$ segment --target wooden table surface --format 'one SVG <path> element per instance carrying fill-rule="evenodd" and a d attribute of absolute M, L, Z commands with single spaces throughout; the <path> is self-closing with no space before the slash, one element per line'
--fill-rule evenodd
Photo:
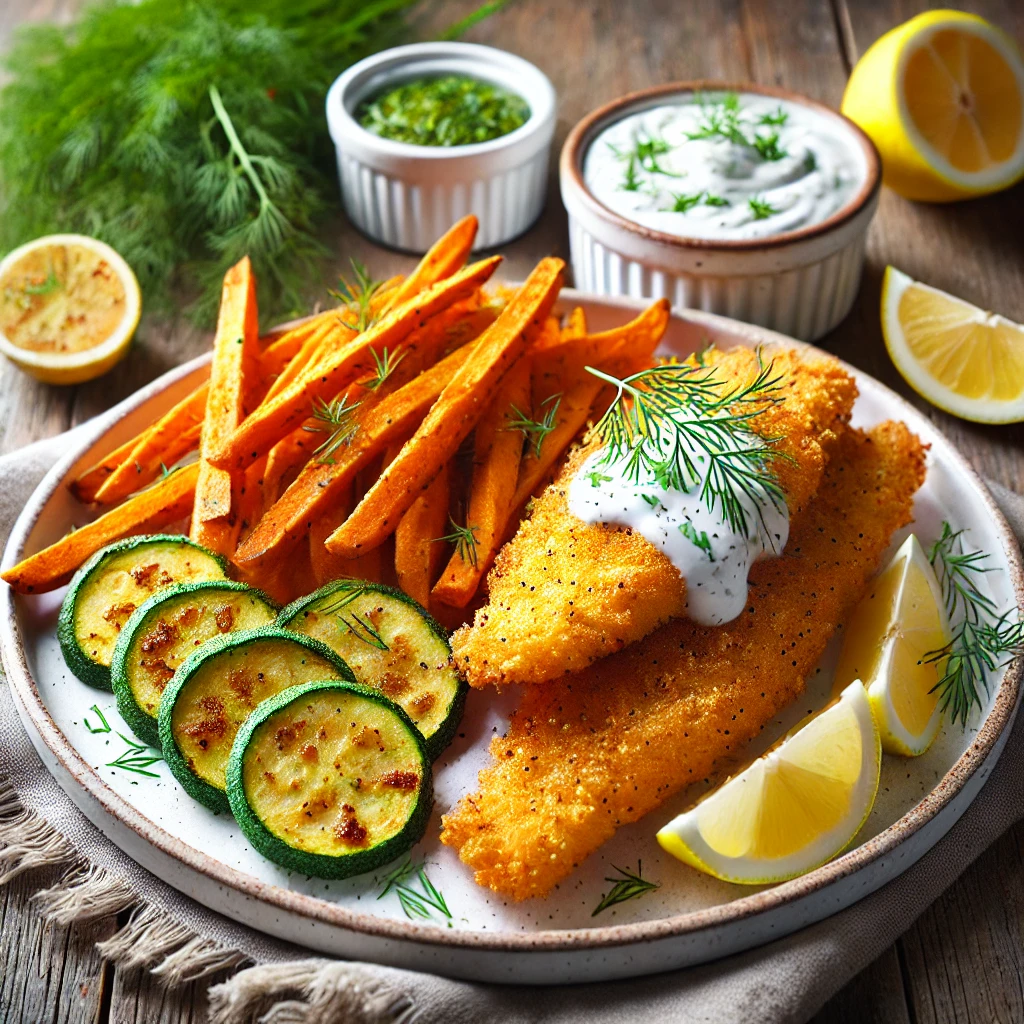
<path fill-rule="evenodd" d="M 552 79 L 559 98 L 556 152 L 570 127 L 587 111 L 627 91 L 673 80 L 721 78 L 781 85 L 838 107 L 851 65 L 880 34 L 929 6 L 917 0 L 653 0 L 577 0 L 570 4 L 517 0 L 473 30 L 467 38 L 516 52 L 540 66 Z M 847 320 L 820 344 L 877 377 L 921 406 L 983 473 L 1017 489 L 1024 488 L 1024 431 L 1019 427 L 984 428 L 958 421 L 926 406 L 903 383 L 886 355 L 879 328 L 880 278 L 889 262 L 911 275 L 1013 319 L 1024 322 L 1024 185 L 999 196 L 950 206 L 914 205 L 885 190 L 870 233 L 866 273 L 858 302 Z M 1021 933 L 1024 916 L 1023 823 L 1005 835 L 898 941 L 825 1006 L 816 1020 L 896 1023 L 1024 1021 L 1024 970 Z M 0 1020 L 15 1022 L 179 1022 L 205 1020 L 203 983 L 167 993 L 145 973 L 116 970 L 97 956 L 92 944 L 116 928 L 113 919 L 83 927 L 43 928 L 29 901 L 30 894 L 52 880 L 30 872 L 0 892 Z M 38 384 L 4 362 L 0 366 L 0 452 L 6 452 L 90 418 L 177 363 L 202 351 L 211 339 L 187 325 L 144 321 L 131 356 L 113 372 L 95 383 L 65 389 Z M 535 228 L 504 249 L 507 277 L 521 277 L 538 258 L 551 252 L 569 258 L 566 224 L 552 165 L 547 208 Z M 339 257 L 359 256 L 381 277 L 408 268 L 410 259 L 372 245 L 340 220 L 331 230 Z M 0 49 L 19 21 L 69 18 L 81 0 L 0 0 Z M 1014 0 L 968 0 L 960 5 L 991 20 L 1024 44 L 1024 5 Z M 475 6 L 475 2 L 441 3 L 433 21 L 447 24 Z"/>

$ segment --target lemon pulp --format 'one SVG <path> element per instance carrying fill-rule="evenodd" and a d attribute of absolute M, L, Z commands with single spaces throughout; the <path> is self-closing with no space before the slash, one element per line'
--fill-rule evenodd
<path fill-rule="evenodd" d="M 666 851 L 701 870 L 727 880 L 748 883 L 778 881 L 806 872 L 836 855 L 852 840 L 870 811 L 877 788 L 880 766 L 879 739 L 863 685 L 858 681 L 847 688 L 833 704 L 709 796 L 665 826 L 656 837 Z"/>

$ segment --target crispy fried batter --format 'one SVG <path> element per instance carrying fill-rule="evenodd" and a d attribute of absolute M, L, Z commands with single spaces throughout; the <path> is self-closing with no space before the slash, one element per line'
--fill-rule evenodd
<path fill-rule="evenodd" d="M 622 525 L 587 525 L 568 511 L 567 487 L 591 449 L 578 449 L 555 481 L 535 502 L 532 515 L 500 553 L 489 576 L 489 604 L 477 611 L 473 625 L 459 630 L 453 638 L 453 651 L 471 686 L 508 682 L 543 682 L 577 670 L 645 636 L 662 623 L 686 613 L 685 583 L 669 559 L 641 535 Z M 793 517 L 817 491 L 830 448 L 850 418 L 857 385 L 833 358 L 803 357 L 794 350 L 763 350 L 785 382 L 779 394 L 784 400 L 767 408 L 754 423 L 765 436 L 782 438 L 777 448 L 794 461 L 777 460 L 776 469 Z M 725 379 L 747 382 L 759 372 L 756 352 L 739 347 L 726 353 L 710 352 L 708 359 Z"/>
<path fill-rule="evenodd" d="M 799 694 L 837 626 L 861 596 L 894 531 L 911 520 L 912 497 L 924 479 L 924 448 L 902 423 L 886 423 L 867 433 L 849 429 L 840 439 L 816 497 L 795 524 L 785 555 L 753 566 L 747 612 L 723 627 L 702 627 L 682 618 L 667 624 L 646 639 L 568 679 L 528 688 L 505 737 L 492 741 L 493 764 L 480 773 L 479 789 L 443 819 L 442 841 L 458 849 L 461 859 L 475 870 L 476 882 L 519 900 L 545 894 L 624 824 L 635 821 L 696 780 L 719 770 L 783 708 Z"/>

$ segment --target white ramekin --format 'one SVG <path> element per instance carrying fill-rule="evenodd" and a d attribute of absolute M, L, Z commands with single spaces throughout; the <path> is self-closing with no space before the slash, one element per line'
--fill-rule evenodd
<path fill-rule="evenodd" d="M 510 53 L 486 46 L 453 42 L 431 42 L 393 48 L 365 59 L 348 69 L 331 85 L 326 102 L 329 131 L 336 147 L 341 190 L 346 213 L 358 229 L 386 245 L 422 253 L 458 219 L 474 213 L 480 222 L 475 248 L 492 248 L 524 232 L 539 215 L 544 203 L 549 156 L 555 121 L 555 92 L 548 78 L 532 64 Z M 382 138 L 360 127 L 354 116 L 360 102 L 390 85 L 422 76 L 436 76 L 449 73 L 462 74 L 493 83 L 521 96 L 530 105 L 530 117 L 519 129 L 491 141 L 455 147 L 419 146 Z"/>
<path fill-rule="evenodd" d="M 631 94 L 594 111 L 575 126 L 562 148 L 560 167 L 561 194 L 569 216 L 570 253 L 576 288 L 596 294 L 668 299 L 676 309 L 700 309 L 762 326 L 808 342 L 824 335 L 845 317 L 854 302 L 861 278 L 867 229 L 877 207 L 880 182 L 880 162 L 873 143 L 855 124 L 830 108 L 785 90 L 746 83 L 686 82 L 666 85 Z M 841 123 L 863 150 L 868 171 L 863 185 L 847 204 L 822 223 L 763 239 L 728 241 L 679 237 L 650 229 L 623 218 L 598 201 L 583 184 L 582 167 L 587 148 L 605 127 L 629 114 L 668 102 L 679 95 L 722 91 L 757 93 L 804 105 Z"/>

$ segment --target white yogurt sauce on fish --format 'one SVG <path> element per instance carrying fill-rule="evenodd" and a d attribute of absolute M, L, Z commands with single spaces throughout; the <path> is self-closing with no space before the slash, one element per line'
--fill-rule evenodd
<path fill-rule="evenodd" d="M 777 497 L 773 500 L 760 486 L 749 494 L 738 494 L 748 525 L 747 535 L 733 530 L 721 514 L 721 506 L 716 503 L 713 510 L 701 495 L 706 474 L 706 462 L 695 448 L 687 449 L 696 466 L 705 468 L 700 481 L 687 493 L 662 488 L 654 477 L 641 475 L 637 484 L 622 473 L 622 463 L 605 464 L 605 448 L 590 454 L 568 487 L 568 507 L 571 513 L 588 524 L 613 524 L 628 527 L 640 534 L 665 554 L 687 582 L 687 616 L 703 625 L 719 625 L 738 617 L 746 605 L 749 568 L 758 557 L 781 555 L 789 534 L 789 513 L 784 501 Z"/>
<path fill-rule="evenodd" d="M 652 229 L 682 237 L 728 240 L 760 239 L 823 222 L 849 202 L 867 178 L 867 160 L 855 136 L 836 121 L 810 107 L 758 94 L 714 94 L 690 97 L 681 96 L 678 101 L 632 114 L 609 126 L 594 139 L 585 156 L 583 177 L 588 190 L 602 203 L 621 216 Z"/>

